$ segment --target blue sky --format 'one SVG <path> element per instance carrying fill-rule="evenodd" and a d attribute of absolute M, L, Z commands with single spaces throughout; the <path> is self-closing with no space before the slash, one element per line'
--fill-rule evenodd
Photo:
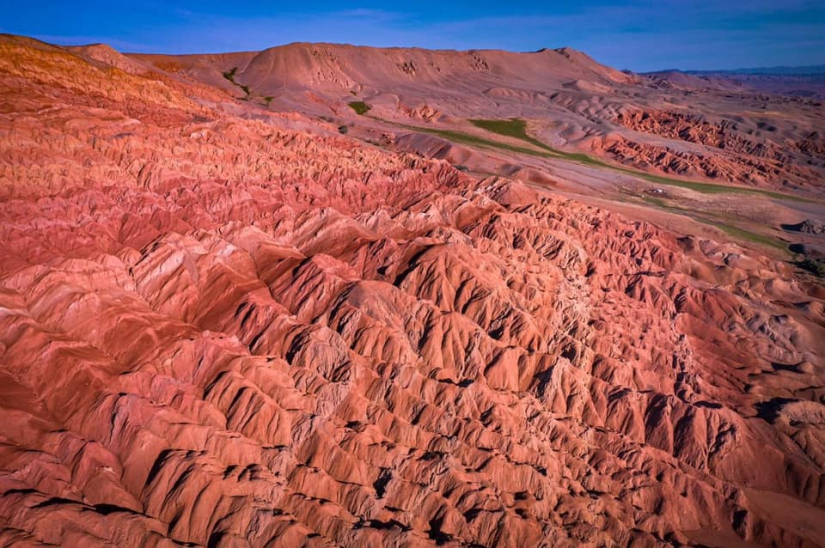
<path fill-rule="evenodd" d="M 825 64 L 825 0 L 699 0 L 561 1 L 479 0 L 471 3 L 422 0 L 411 2 L 288 2 L 247 0 L 231 2 L 207 0 L 181 2 L 96 0 L 82 2 L 39 0 L 33 2 L 0 0 L 0 32 L 29 35 L 58 44 L 107 43 L 122 51 L 189 53 L 254 50 L 296 41 L 337 42 L 379 46 L 413 46 L 454 49 L 497 48 L 526 52 L 546 47 L 572 46 L 615 68 L 642 71 L 669 68 L 694 69 L 718 69 L 760 66 Z"/>

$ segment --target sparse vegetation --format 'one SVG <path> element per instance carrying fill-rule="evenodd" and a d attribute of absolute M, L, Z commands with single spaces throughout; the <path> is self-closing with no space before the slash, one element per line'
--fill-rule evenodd
<path fill-rule="evenodd" d="M 755 195 L 774 199 L 778 199 L 797 202 L 813 202 L 811 200 L 787 194 L 758 189 L 754 189 L 730 186 L 720 184 L 691 181 L 687 181 L 650 174 L 630 169 L 603 163 L 600 164 L 607 168 L 625 173 L 653 183 L 679 187 L 688 189 L 705 194 L 718 194 L 729 193 Z"/>
<path fill-rule="evenodd" d="M 525 120 L 515 118 L 506 120 L 471 119 L 470 122 L 477 127 L 494 133 L 519 139 L 534 145 L 540 148 L 554 152 L 559 152 L 528 135 L 526 130 L 527 124 Z"/>
<path fill-rule="evenodd" d="M 669 204 L 664 200 L 660 198 L 647 196 L 643 196 L 642 201 L 655 207 L 673 213 L 683 215 L 703 224 L 714 227 L 724 232 L 736 240 L 743 242 L 748 242 L 782 251 L 784 255 L 787 254 L 787 249 L 785 244 L 773 237 L 753 232 L 731 224 L 725 216 L 717 215 L 713 218 L 708 217 L 712 214 Z"/>
<path fill-rule="evenodd" d="M 550 157 L 556 157 L 594 166 L 609 168 L 614 167 L 607 164 L 585 154 L 565 152 L 551 147 L 532 137 L 527 132 L 527 124 L 525 120 L 515 118 L 505 120 L 470 119 L 470 122 L 477 127 L 501 135 L 518 139 L 526 142 L 548 153 Z M 531 151 L 532 155 L 536 155 L 536 151 Z M 539 154 L 545 157 L 546 154 Z"/>
<path fill-rule="evenodd" d="M 515 118 L 507 120 L 470 119 L 471 124 L 482 129 L 505 136 L 516 138 L 531 144 L 558 157 L 583 164 L 621 172 L 653 183 L 679 187 L 707 194 L 734 193 L 757 195 L 775 199 L 804 202 L 810 201 L 792 195 L 757 189 L 743 188 L 711 183 L 688 181 L 658 175 L 650 174 L 632 169 L 610 164 L 582 153 L 572 153 L 554 149 L 527 134 L 527 122 L 521 119 Z M 532 150 L 530 154 L 537 155 Z"/>
<path fill-rule="evenodd" d="M 526 121 L 520 119 L 498 120 L 472 119 L 469 121 L 475 126 L 500 135 L 516 138 L 530 144 L 533 148 L 506 143 L 455 130 L 416 126 L 391 122 L 378 118 L 374 118 L 382 122 L 418 132 L 435 135 L 459 144 L 497 149 L 546 158 L 557 158 L 626 174 L 652 183 L 683 188 L 705 194 L 719 194 L 728 193 L 760 196 L 773 199 L 807 203 L 816 203 L 812 200 L 784 193 L 705 182 L 689 181 L 647 173 L 608 163 L 583 153 L 572 153 L 555 149 L 528 135 L 526 131 Z M 364 102 L 352 102 L 348 104 L 359 114 L 364 115 L 372 108 Z"/>
<path fill-rule="evenodd" d="M 270 106 L 272 101 L 275 98 L 271 96 L 264 96 L 263 99 L 267 106 Z"/>
<path fill-rule="evenodd" d="M 340 125 L 339 127 L 338 125 L 338 132 L 343 135 L 347 134 L 349 129 L 348 126 L 344 125 Z"/>
<path fill-rule="evenodd" d="M 811 273 L 820 278 L 825 278 L 825 259 L 812 259 L 808 258 L 803 260 L 796 263 L 799 267 Z"/>
<path fill-rule="evenodd" d="M 642 196 L 642 201 L 658 208 L 679 213 L 684 213 L 689 210 L 674 207 L 670 205 L 660 198 L 648 196 Z"/>
<path fill-rule="evenodd" d="M 368 104 L 362 101 L 354 101 L 348 103 L 351 108 L 359 115 L 366 115 L 370 111 L 372 107 Z"/>
<path fill-rule="evenodd" d="M 506 143 L 488 139 L 475 135 L 453 130 L 448 130 L 436 128 L 404 125 L 405 124 L 393 124 L 414 131 L 439 136 L 456 143 L 482 147 L 503 149 L 515 152 L 545 157 L 558 157 L 557 155 Z"/>
<path fill-rule="evenodd" d="M 715 227 L 736 239 L 756 244 L 773 248 L 781 251 L 787 253 L 786 245 L 771 237 L 756 233 L 719 221 L 702 218 L 696 218 L 700 221 Z"/>
<path fill-rule="evenodd" d="M 244 91 L 245 95 L 244 100 L 249 100 L 251 93 L 249 87 L 245 85 L 240 84 L 235 81 L 235 77 L 237 73 L 238 67 L 234 67 L 230 70 L 222 73 L 224 78 L 239 88 Z"/>
<path fill-rule="evenodd" d="M 223 72 L 223 77 L 231 82 L 231 83 L 235 84 L 234 78 L 236 73 L 237 73 L 238 67 L 234 67 L 230 70 L 225 72 Z"/>

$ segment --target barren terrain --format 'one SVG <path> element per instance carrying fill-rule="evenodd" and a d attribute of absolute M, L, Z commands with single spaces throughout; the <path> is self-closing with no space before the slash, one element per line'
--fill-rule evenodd
<path fill-rule="evenodd" d="M 530 53 L 394 50 L 299 44 L 253 53 L 194 56 L 127 56 L 101 45 L 64 49 L 21 37 L 0 37 L 0 545 L 27 546 L 822 546 L 825 533 L 825 286 L 811 269 L 823 250 L 823 109 L 817 101 L 721 90 L 663 88 L 638 75 L 619 73 L 567 48 Z"/>

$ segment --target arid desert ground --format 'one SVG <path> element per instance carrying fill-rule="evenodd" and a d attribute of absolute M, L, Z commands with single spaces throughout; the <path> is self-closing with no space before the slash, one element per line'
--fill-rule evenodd
<path fill-rule="evenodd" d="M 782 94 L 730 78 L 669 73 L 646 75 L 617 71 L 569 48 L 528 53 L 377 48 L 301 43 L 252 52 L 182 56 L 125 54 L 105 45 L 61 47 L 18 36 L 0 35 L 0 546 L 421 547 L 425 546 L 824 546 L 825 524 L 825 98 L 816 93 Z"/>

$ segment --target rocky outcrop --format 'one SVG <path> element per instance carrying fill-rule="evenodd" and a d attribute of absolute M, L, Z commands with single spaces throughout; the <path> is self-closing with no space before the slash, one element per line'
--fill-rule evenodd
<path fill-rule="evenodd" d="M 724 153 L 706 153 L 681 150 L 664 146 L 634 141 L 618 136 L 612 136 L 608 138 L 593 140 L 592 150 L 598 153 L 604 154 L 624 164 L 645 170 L 650 170 L 690 177 L 696 177 L 708 179 L 722 179 L 744 183 L 767 186 L 768 181 L 783 180 L 785 186 L 795 189 L 815 190 L 818 186 L 814 172 L 810 168 L 784 163 L 778 160 L 771 160 L 748 156 L 740 156 Z"/>
<path fill-rule="evenodd" d="M 787 140 L 784 146 L 759 134 L 776 132 L 776 127 L 748 128 L 732 119 L 726 118 L 710 121 L 704 115 L 669 111 L 649 110 L 621 111 L 616 118 L 616 123 L 635 131 L 674 140 L 704 145 L 725 152 L 701 153 L 680 151 L 664 146 L 637 143 L 626 139 L 616 139 L 603 149 L 611 156 L 639 167 L 657 168 L 665 172 L 674 172 L 709 178 L 751 181 L 750 174 L 757 174 L 757 181 L 781 181 L 784 177 L 802 185 L 816 180 L 816 176 L 809 166 L 813 165 L 822 166 L 823 159 L 821 140 L 815 131 L 799 140 Z M 803 156 L 797 157 L 795 151 L 803 152 Z M 645 157 L 644 163 L 639 161 L 640 155 Z"/>
<path fill-rule="evenodd" d="M 732 152 L 784 161 L 789 159 L 779 147 L 769 142 L 757 142 L 740 135 L 737 123 L 731 120 L 724 119 L 715 123 L 705 120 L 703 116 L 696 114 L 692 115 L 678 112 L 658 111 L 620 112 L 617 118 L 618 123 L 633 130 L 694 143 L 698 143 Z"/>

